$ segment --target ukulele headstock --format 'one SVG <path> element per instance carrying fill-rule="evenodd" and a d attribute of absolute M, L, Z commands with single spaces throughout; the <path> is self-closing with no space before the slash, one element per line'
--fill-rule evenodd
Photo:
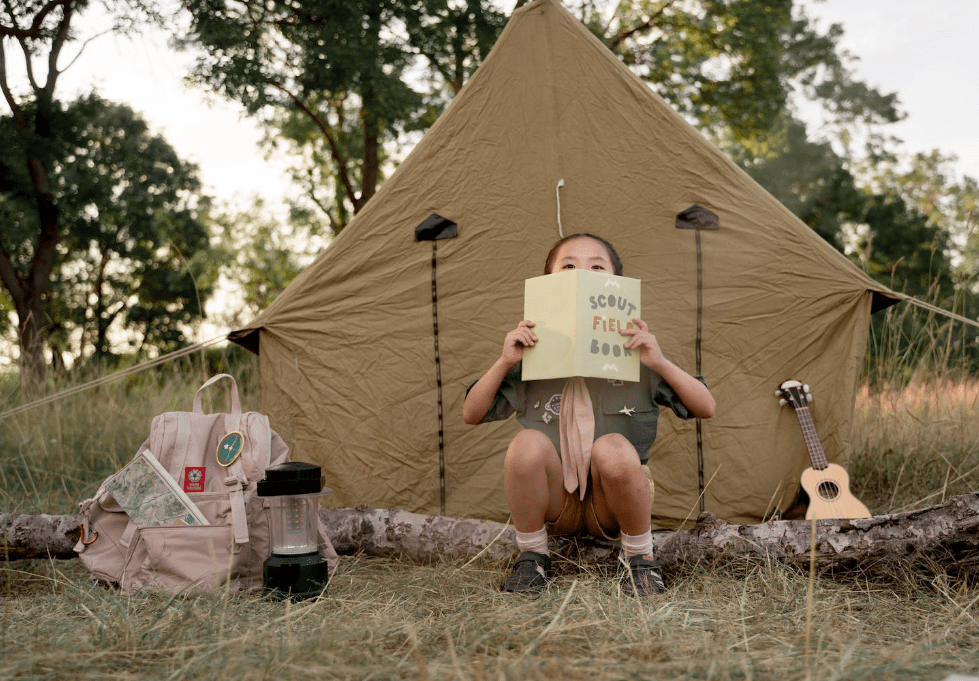
<path fill-rule="evenodd" d="M 780 405 L 790 404 L 793 409 L 799 409 L 807 406 L 807 404 L 813 400 L 809 385 L 795 380 L 787 380 L 780 385 L 779 389 L 775 391 L 775 395 L 780 398 Z"/>

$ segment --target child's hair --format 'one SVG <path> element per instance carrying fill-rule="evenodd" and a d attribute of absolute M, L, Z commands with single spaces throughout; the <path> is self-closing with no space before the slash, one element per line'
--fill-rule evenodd
<path fill-rule="evenodd" d="M 623 273 L 623 266 L 620 258 L 616 251 L 610 242 L 600 237 L 590 233 L 578 233 L 565 237 L 556 242 L 548 254 L 545 264 L 544 274 L 549 274 L 555 257 L 558 250 L 562 245 L 572 240 L 580 238 L 587 238 L 595 240 L 602 244 L 607 251 L 613 266 L 614 274 L 621 276 Z"/>

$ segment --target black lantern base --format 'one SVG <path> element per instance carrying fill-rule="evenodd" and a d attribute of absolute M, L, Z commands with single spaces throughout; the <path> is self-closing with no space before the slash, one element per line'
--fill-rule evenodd
<path fill-rule="evenodd" d="M 319 596 L 324 590 L 328 581 L 328 564 L 318 551 L 299 555 L 272 555 L 263 563 L 263 586 L 266 593 L 277 598 L 289 598 L 294 601 Z"/>

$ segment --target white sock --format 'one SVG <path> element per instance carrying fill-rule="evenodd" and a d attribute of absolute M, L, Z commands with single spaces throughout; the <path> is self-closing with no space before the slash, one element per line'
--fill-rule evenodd
<path fill-rule="evenodd" d="M 626 561 L 636 555 L 652 555 L 653 549 L 651 530 L 647 530 L 644 534 L 633 536 L 621 532 L 621 548 Z"/>
<path fill-rule="evenodd" d="M 548 536 L 546 531 L 546 527 L 542 526 L 540 529 L 534 532 L 524 533 L 519 531 L 515 531 L 516 539 L 516 543 L 521 552 L 526 551 L 532 551 L 547 556 L 551 555 L 548 548 Z"/>

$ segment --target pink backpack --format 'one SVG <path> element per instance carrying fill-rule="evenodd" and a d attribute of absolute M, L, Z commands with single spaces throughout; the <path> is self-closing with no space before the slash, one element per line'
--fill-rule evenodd
<path fill-rule="evenodd" d="M 93 497 L 80 503 L 83 535 L 74 550 L 96 580 L 105 582 L 128 594 L 143 588 L 158 588 L 173 592 L 189 589 L 202 591 L 228 585 L 234 591 L 261 589 L 263 564 L 271 552 L 269 499 L 256 496 L 257 482 L 265 477 L 266 468 L 289 461 L 287 444 L 271 428 L 267 416 L 254 412 L 242 413 L 236 384 L 232 376 L 220 373 L 204 383 L 195 395 L 192 412 L 167 412 L 152 419 L 149 438 L 140 446 L 133 461 L 155 458 L 177 486 L 176 497 L 193 502 L 205 520 L 176 520 L 178 524 L 156 525 L 134 521 L 108 488 L 121 497 L 135 486 L 124 478 L 135 470 L 131 465 L 107 478 Z M 202 391 L 224 377 L 231 381 L 231 414 L 204 414 L 201 404 Z M 333 573 L 338 557 L 320 520 L 318 548 Z M 141 516 L 127 496 L 132 515 Z"/>

